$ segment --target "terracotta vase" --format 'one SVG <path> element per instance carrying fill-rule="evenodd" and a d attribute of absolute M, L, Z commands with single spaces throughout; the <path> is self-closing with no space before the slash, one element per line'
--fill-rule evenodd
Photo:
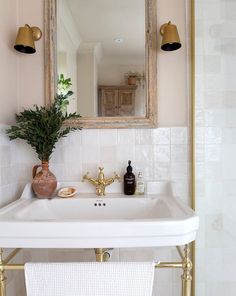
<path fill-rule="evenodd" d="M 42 161 L 42 165 L 35 165 L 33 168 L 32 172 L 33 178 L 32 187 L 34 192 L 38 198 L 52 198 L 52 196 L 57 186 L 57 182 L 56 178 L 53 173 L 49 170 L 49 165 L 48 161 Z M 39 168 L 42 168 L 39 172 L 38 169 Z"/>
<path fill-rule="evenodd" d="M 136 85 L 137 80 L 135 76 L 132 76 L 128 77 L 128 85 Z"/>

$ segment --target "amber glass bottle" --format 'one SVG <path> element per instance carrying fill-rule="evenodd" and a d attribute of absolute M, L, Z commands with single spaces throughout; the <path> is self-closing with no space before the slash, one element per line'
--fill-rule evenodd
<path fill-rule="evenodd" d="M 129 195 L 133 195 L 135 192 L 136 183 L 135 180 L 135 176 L 132 171 L 133 169 L 131 165 L 131 161 L 128 161 L 128 165 L 126 174 L 124 176 L 124 194 Z"/>

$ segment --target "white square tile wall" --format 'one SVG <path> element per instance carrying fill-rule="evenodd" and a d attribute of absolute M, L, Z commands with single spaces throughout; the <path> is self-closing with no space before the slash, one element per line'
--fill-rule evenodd
<path fill-rule="evenodd" d="M 80 181 L 84 173 L 88 171 L 97 176 L 98 166 L 103 166 L 106 175 L 112 174 L 114 170 L 123 177 L 126 170 L 128 160 L 132 160 L 132 165 L 136 174 L 142 170 L 146 181 L 174 182 L 176 189 L 176 194 L 179 195 L 188 202 L 188 176 L 189 164 L 188 133 L 186 127 L 175 127 L 173 128 L 114 130 L 85 130 L 73 132 L 66 138 L 59 141 L 53 154 L 50 163 L 50 168 L 57 177 L 58 181 Z M 18 197 L 19 196 L 10 192 L 18 193 L 18 188 L 22 189 L 23 185 L 31 180 L 31 167 L 39 162 L 35 153 L 27 144 L 22 141 L 18 140 L 10 142 L 5 134 L 6 126 L 2 125 L 0 129 L 0 154 L 1 190 L 5 189 L 9 193 L 0 201 L 2 205 Z M 177 190 L 183 182 L 187 186 L 187 190 Z"/>
<path fill-rule="evenodd" d="M 197 163 L 196 167 L 197 185 L 196 206 L 200 219 L 200 228 L 196 244 L 196 261 L 197 265 L 196 276 L 196 296 L 209 296 L 236 295 L 236 282 L 235 273 L 232 268 L 236 263 L 235 251 L 236 241 L 235 219 L 236 215 L 236 172 L 235 168 L 236 162 L 236 86 L 235 82 L 236 70 L 236 44 L 235 40 L 236 14 L 236 1 L 216 0 L 196 0 L 196 105 Z"/>

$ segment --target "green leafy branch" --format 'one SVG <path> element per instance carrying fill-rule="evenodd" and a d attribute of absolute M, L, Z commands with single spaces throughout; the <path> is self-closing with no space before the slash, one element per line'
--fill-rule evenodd
<path fill-rule="evenodd" d="M 47 107 L 44 107 L 35 105 L 33 109 L 25 110 L 16 115 L 16 121 L 17 125 L 11 126 L 6 132 L 10 139 L 10 140 L 19 139 L 25 140 L 36 152 L 38 154 L 38 158 L 42 161 L 49 161 L 51 155 L 55 148 L 55 146 L 59 139 L 66 136 L 70 132 L 82 128 L 78 127 L 73 127 L 63 126 L 63 123 L 68 119 L 75 119 L 80 117 L 80 115 L 76 113 L 72 113 L 68 114 L 63 112 L 63 108 L 68 97 L 74 93 L 67 89 L 64 94 L 60 93 L 56 96 L 54 103 Z M 67 86 L 71 86 L 70 79 L 67 79 Z"/>

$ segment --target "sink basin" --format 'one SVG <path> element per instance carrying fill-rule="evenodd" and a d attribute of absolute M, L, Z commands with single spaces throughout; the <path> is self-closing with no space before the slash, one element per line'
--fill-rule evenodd
<path fill-rule="evenodd" d="M 155 194 L 145 195 L 141 197 L 128 197 L 121 194 L 110 193 L 106 197 L 102 198 L 90 193 L 79 193 L 73 198 L 38 199 L 34 198 L 28 183 L 20 199 L 4 208 L 0 209 L 0 225 L 1 229 L 0 238 L 0 246 L 9 248 L 13 247 L 34 248 L 82 248 L 137 247 L 172 246 L 183 245 L 194 240 L 198 226 L 198 218 L 192 210 L 178 199 L 170 195 L 160 194 Z"/>
<path fill-rule="evenodd" d="M 51 200 L 35 200 L 18 211 L 14 215 L 14 219 L 21 221 L 68 221 L 72 220 L 101 222 L 102 221 L 141 220 L 166 219 L 172 215 L 170 209 L 162 199 L 148 196 L 140 198 L 133 198 L 122 197 L 118 194 L 109 195 L 104 199 L 99 199 L 89 194 L 81 194 L 80 196 L 73 199 L 62 199 L 58 198 Z M 179 210 L 176 214 L 176 218 L 181 218 L 181 214 Z"/>

